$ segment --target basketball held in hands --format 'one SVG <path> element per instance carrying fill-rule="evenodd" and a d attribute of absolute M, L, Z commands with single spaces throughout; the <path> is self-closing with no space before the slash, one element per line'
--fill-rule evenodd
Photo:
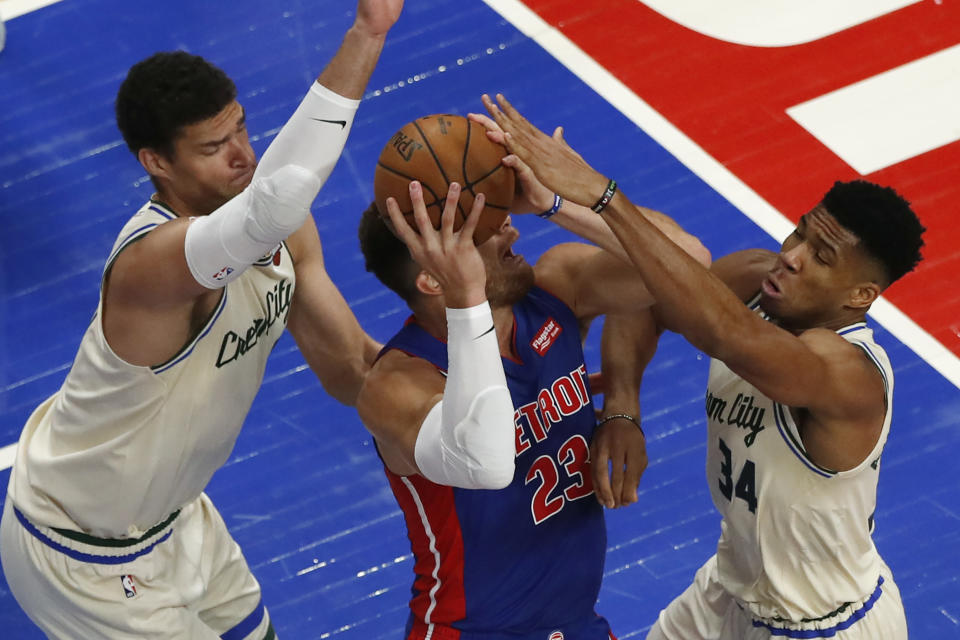
<path fill-rule="evenodd" d="M 441 216 L 450 182 L 458 182 L 462 187 L 453 230 L 459 229 L 468 215 L 477 194 L 484 193 L 486 201 L 474 234 L 475 244 L 481 244 L 499 229 L 512 205 L 515 193 L 515 175 L 513 170 L 500 164 L 506 153 L 505 149 L 487 138 L 484 127 L 461 116 L 437 114 L 422 117 L 406 125 L 393 135 L 380 154 L 374 177 L 375 201 L 380 214 L 391 228 L 386 206 L 386 199 L 393 196 L 412 229 L 417 229 L 408 189 L 411 181 L 416 180 L 421 183 L 428 214 L 435 228 L 439 229 Z"/>

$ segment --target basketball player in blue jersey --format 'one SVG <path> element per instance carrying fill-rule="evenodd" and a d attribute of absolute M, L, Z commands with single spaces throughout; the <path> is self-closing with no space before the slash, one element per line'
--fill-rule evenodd
<path fill-rule="evenodd" d="M 181 52 L 157 54 L 133 66 L 119 91 L 116 106 L 119 129 L 156 187 L 156 193 L 123 228 L 105 265 L 99 306 L 62 388 L 33 412 L 23 431 L 9 485 L 0 534 L 4 574 L 15 597 L 34 622 L 51 638 L 259 640 L 276 637 L 257 582 L 217 511 L 203 491 L 212 474 L 226 461 L 262 379 L 267 356 L 287 325 L 324 387 L 340 401 L 352 404 L 378 347 L 362 330 L 325 272 L 320 242 L 309 208 L 341 153 L 367 80 L 402 6 L 402 0 L 359 0 L 356 18 L 336 54 L 258 163 L 249 143 L 244 113 L 231 80 L 203 59 Z"/>
<path fill-rule="evenodd" d="M 882 290 L 914 268 L 920 259 L 923 228 L 906 201 L 891 189 L 862 181 L 835 184 L 802 219 L 777 253 L 753 249 L 716 260 L 711 273 L 683 254 L 633 206 L 616 185 L 593 170 L 558 136 L 550 137 L 534 128 L 500 95 L 497 104 L 484 97 L 488 110 L 507 135 L 505 143 L 545 185 L 577 203 L 591 203 L 618 238 L 656 299 L 656 315 L 662 326 L 680 333 L 712 357 L 706 400 L 708 435 L 707 475 L 713 500 L 723 518 L 717 553 L 699 570 L 692 585 L 661 613 L 647 640 L 834 638 L 845 640 L 904 640 L 908 633 L 899 591 L 871 539 L 880 459 L 891 422 L 893 375 L 889 360 L 865 324 L 865 314 Z"/>
<path fill-rule="evenodd" d="M 395 496 L 404 513 L 415 560 L 415 577 L 406 638 L 480 640 L 604 640 L 612 636 L 607 622 L 593 611 L 603 571 L 606 541 L 602 507 L 594 496 L 589 453 L 596 422 L 581 344 L 580 323 L 602 313 L 645 312 L 652 299 L 634 271 L 619 257 L 595 246 L 571 243 L 553 247 L 532 267 L 511 249 L 519 235 L 508 218 L 491 238 L 476 248 L 471 237 L 484 201 L 480 194 L 462 230 L 451 231 L 460 188 L 451 184 L 439 233 L 428 222 L 419 183 L 409 186 L 419 234 L 406 224 L 393 199 L 388 199 L 391 220 L 403 242 L 394 236 L 373 206 L 365 212 L 360 227 L 361 246 L 369 269 L 407 302 L 414 315 L 387 345 L 365 381 L 356 405 L 363 422 L 374 436 Z M 710 258 L 701 244 L 666 218 L 656 220 L 672 238 L 706 262 Z M 556 214 L 593 223 L 583 212 L 565 210 Z M 598 243 L 616 249 L 617 241 L 607 229 Z M 630 424 L 636 439 L 643 440 L 640 431 Z"/>

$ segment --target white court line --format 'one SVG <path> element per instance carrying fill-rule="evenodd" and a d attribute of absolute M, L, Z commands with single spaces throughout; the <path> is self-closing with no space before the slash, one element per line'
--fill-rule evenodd
<path fill-rule="evenodd" d="M 44 7 L 62 1 L 60 0 L 0 0 L 0 17 L 6 21 Z"/>
<path fill-rule="evenodd" d="M 17 449 L 17 442 L 0 448 L 0 471 L 4 470 L 12 466 L 16 457 Z"/>
<path fill-rule="evenodd" d="M 793 230 L 794 224 L 687 136 L 562 34 L 517 0 L 483 0 L 491 7 L 523 33 L 532 39 L 649 135 L 694 173 L 779 242 Z M 960 389 L 960 359 L 887 300 L 880 298 L 873 306 L 869 315 L 953 384 Z"/>

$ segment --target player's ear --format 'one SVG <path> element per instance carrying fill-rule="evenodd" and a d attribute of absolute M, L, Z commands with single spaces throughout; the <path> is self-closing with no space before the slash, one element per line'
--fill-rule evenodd
<path fill-rule="evenodd" d="M 159 152 L 151 148 L 143 147 L 137 153 L 137 157 L 140 163 L 150 176 L 165 178 L 169 177 L 169 168 L 170 162 L 168 158 Z"/>
<path fill-rule="evenodd" d="M 415 285 L 418 291 L 428 296 L 435 296 L 442 295 L 443 293 L 442 287 L 435 277 L 424 270 L 421 270 L 418 274 L 415 281 Z"/>
<path fill-rule="evenodd" d="M 881 292 L 881 287 L 877 283 L 871 282 L 863 282 L 856 285 L 851 291 L 849 298 L 849 306 L 855 309 L 861 309 L 865 310 L 871 306 L 874 301 L 878 298 Z"/>

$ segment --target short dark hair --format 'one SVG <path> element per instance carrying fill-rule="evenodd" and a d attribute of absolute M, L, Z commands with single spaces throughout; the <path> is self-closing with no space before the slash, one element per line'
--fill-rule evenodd
<path fill-rule="evenodd" d="M 365 259 L 365 267 L 368 272 L 372 272 L 383 284 L 396 293 L 408 303 L 412 302 L 418 295 L 415 282 L 420 269 L 410 255 L 407 247 L 390 229 L 380 215 L 375 203 L 371 203 L 361 216 L 358 232 L 361 250 Z"/>
<path fill-rule="evenodd" d="M 863 180 L 856 180 L 849 182 L 837 181 L 822 199 L 822 205 L 838 222 L 858 237 L 867 253 L 880 262 L 884 268 L 888 280 L 887 284 L 891 284 L 907 273 L 913 270 L 922 258 L 920 250 L 924 243 L 922 236 L 925 229 L 911 208 L 910 203 L 892 188 L 882 186 Z"/>
<path fill-rule="evenodd" d="M 141 148 L 151 148 L 169 157 L 173 155 L 174 143 L 184 127 L 215 116 L 236 98 L 237 92 L 234 83 L 224 72 L 201 57 L 182 51 L 156 53 L 131 67 L 117 94 L 115 109 L 117 124 L 129 149 L 136 155 Z"/>

